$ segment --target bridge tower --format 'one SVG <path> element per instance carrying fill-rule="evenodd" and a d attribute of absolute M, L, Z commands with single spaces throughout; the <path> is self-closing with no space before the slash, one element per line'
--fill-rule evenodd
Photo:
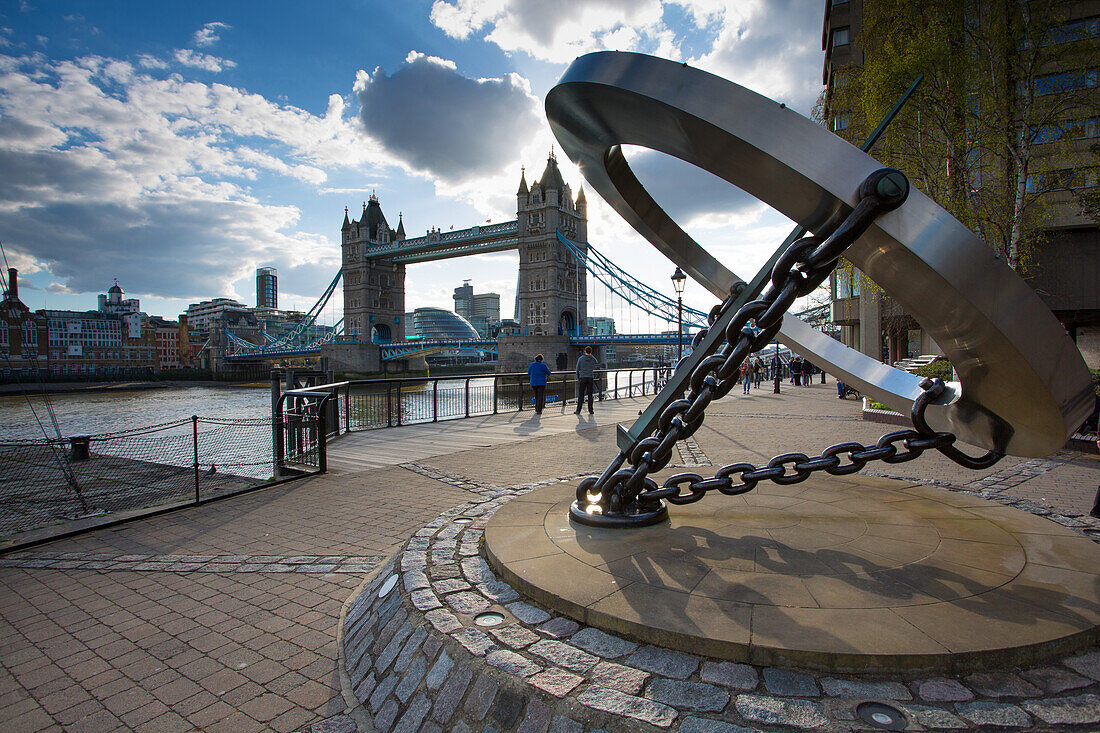
<path fill-rule="evenodd" d="M 522 172 L 517 198 L 518 249 L 520 259 L 517 298 L 519 305 L 519 326 L 530 336 L 567 336 L 583 334 L 587 316 L 586 270 L 557 238 L 558 232 L 577 245 L 580 252 L 587 252 L 587 203 L 582 189 L 574 202 L 570 186 L 564 182 L 555 157 L 551 151 L 543 175 L 529 187 Z"/>
<path fill-rule="evenodd" d="M 368 258 L 364 255 L 371 247 L 405 240 L 404 222 L 400 219 L 396 231 L 389 226 L 376 196 L 372 194 L 358 221 L 350 220 L 346 209 L 341 231 L 342 271 L 344 302 L 344 333 L 354 339 L 353 343 L 333 343 L 322 345 L 322 362 L 335 371 L 369 373 L 387 370 L 398 371 L 425 367 L 422 359 L 407 359 L 382 362 L 378 348 L 370 344 L 404 340 L 405 265 L 386 258 Z"/>
<path fill-rule="evenodd" d="M 542 175 L 529 186 L 523 172 L 517 194 L 517 219 L 519 266 L 517 285 L 517 308 L 519 333 L 498 337 L 498 372 L 524 371 L 536 353 L 543 353 L 549 366 L 557 371 L 572 368 L 576 359 L 575 349 L 569 346 L 569 336 L 584 334 L 587 317 L 587 279 L 585 269 L 558 239 L 558 233 L 572 242 L 583 255 L 587 252 L 587 204 L 582 190 L 574 201 L 570 186 L 564 182 L 555 157 L 551 151 Z"/>
<path fill-rule="evenodd" d="M 404 310 L 405 266 L 385 258 L 369 259 L 364 256 L 370 246 L 405 240 L 403 220 L 395 231 L 388 224 L 376 196 L 372 194 L 358 221 L 350 221 L 346 211 L 342 229 L 342 261 L 344 304 L 344 329 L 346 334 L 355 335 L 360 342 L 375 343 L 405 340 Z"/>

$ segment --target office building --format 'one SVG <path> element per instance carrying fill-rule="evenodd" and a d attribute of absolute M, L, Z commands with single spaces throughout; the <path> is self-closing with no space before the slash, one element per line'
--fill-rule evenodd
<path fill-rule="evenodd" d="M 894 0 L 826 0 L 822 35 L 824 92 L 819 110 L 824 125 L 858 145 L 919 73 L 925 80 L 872 151 L 877 159 L 906 173 L 911 183 L 957 217 L 1024 278 L 1066 328 L 1092 369 L 1100 365 L 1100 175 L 1095 152 L 1100 133 L 1100 0 L 1049 0 L 1024 3 Z M 831 278 L 833 320 L 844 343 L 888 364 L 914 355 L 943 353 L 909 314 L 855 269 L 841 267 Z M 915 20 L 922 32 L 911 32 Z"/>
<path fill-rule="evenodd" d="M 455 313 L 470 322 L 482 338 L 492 337 L 499 328 L 500 320 L 500 295 L 496 293 L 485 293 L 475 294 L 469 280 L 465 280 L 463 285 L 454 289 Z"/>

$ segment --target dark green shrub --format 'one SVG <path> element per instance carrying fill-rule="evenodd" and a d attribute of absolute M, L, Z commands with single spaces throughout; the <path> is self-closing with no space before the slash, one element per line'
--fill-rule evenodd
<path fill-rule="evenodd" d="M 929 364 L 917 368 L 913 371 L 918 376 L 930 378 L 939 378 L 946 382 L 952 380 L 952 367 L 951 362 L 945 359 L 935 361 Z"/>

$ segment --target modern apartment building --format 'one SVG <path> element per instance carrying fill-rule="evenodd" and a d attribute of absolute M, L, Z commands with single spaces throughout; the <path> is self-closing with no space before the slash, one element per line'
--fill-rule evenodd
<path fill-rule="evenodd" d="M 858 145 L 879 120 L 867 118 L 869 108 L 888 106 L 919 72 L 926 80 L 871 154 L 906 173 L 912 182 L 977 233 L 1035 289 L 1078 345 L 1091 368 L 1100 367 L 1100 229 L 1097 224 L 1100 172 L 1097 162 L 1100 115 L 1100 0 L 1040 0 L 1024 3 L 893 0 L 826 0 L 822 36 L 824 54 L 821 120 L 837 134 Z M 845 344 L 889 363 L 914 355 L 942 352 L 914 319 L 856 270 L 840 268 L 831 278 L 833 319 Z M 939 54 L 927 53 L 939 42 L 944 50 Z"/>
<path fill-rule="evenodd" d="M 272 267 L 261 267 L 256 270 L 256 307 L 275 309 L 278 307 L 277 287 L 277 270 Z"/>
<path fill-rule="evenodd" d="M 197 333 L 205 337 L 209 336 L 211 326 L 220 320 L 227 310 L 234 311 L 246 310 L 249 308 L 244 304 L 232 299 L 220 297 L 188 305 L 186 312 L 188 326 L 192 333 Z"/>

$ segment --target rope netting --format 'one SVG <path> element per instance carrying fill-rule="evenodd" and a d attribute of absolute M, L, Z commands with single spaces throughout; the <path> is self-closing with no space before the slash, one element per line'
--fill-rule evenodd
<path fill-rule="evenodd" d="M 229 419 L 219 418 L 198 418 L 197 422 L 190 419 L 74 439 L 0 442 L 0 534 L 10 534 L 105 512 L 122 512 L 217 495 L 257 486 L 273 478 L 271 418 Z"/>

